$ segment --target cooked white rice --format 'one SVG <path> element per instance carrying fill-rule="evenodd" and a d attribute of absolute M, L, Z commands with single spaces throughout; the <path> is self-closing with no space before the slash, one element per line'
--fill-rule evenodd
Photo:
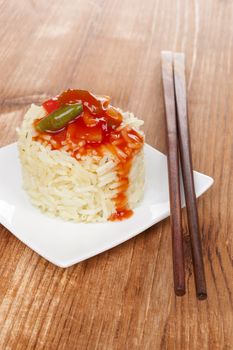
<path fill-rule="evenodd" d="M 33 121 L 46 115 L 43 107 L 32 105 L 26 114 L 21 129 L 17 130 L 19 135 L 18 145 L 23 177 L 23 186 L 29 195 L 32 203 L 48 214 L 61 217 L 67 220 L 73 220 L 79 222 L 102 222 L 107 220 L 116 210 L 113 198 L 118 192 L 119 181 L 117 174 L 114 170 L 117 164 L 117 160 L 110 153 L 106 153 L 103 157 L 97 156 L 85 156 L 78 160 L 71 156 L 65 149 L 57 150 L 52 150 L 49 143 L 46 145 L 32 139 L 36 134 L 33 125 Z M 129 187 L 127 192 L 129 208 L 134 209 L 142 198 L 144 189 L 144 155 L 143 149 L 134 157 L 129 177 Z M 134 117 L 132 113 L 123 112 L 123 123 L 129 125 L 138 131 L 143 122 Z"/>

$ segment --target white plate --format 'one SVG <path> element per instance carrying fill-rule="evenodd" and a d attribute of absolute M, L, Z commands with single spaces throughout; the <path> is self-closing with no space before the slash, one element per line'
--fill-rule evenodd
<path fill-rule="evenodd" d="M 30 204 L 27 194 L 23 190 L 21 186 L 22 180 L 17 148 L 16 144 L 12 144 L 0 149 L 0 162 L 1 166 L 0 179 L 0 222 L 19 239 L 36 252 L 51 262 L 61 267 L 67 267 L 100 253 L 117 245 L 135 236 L 161 220 L 169 216 L 169 198 L 167 172 L 167 163 L 166 156 L 148 145 L 145 146 L 146 177 L 146 185 L 144 199 L 140 206 L 134 210 L 134 214 L 130 219 L 120 222 L 112 222 L 92 224 L 79 224 L 70 222 L 66 222 L 58 218 L 51 218 L 41 212 Z M 207 190 L 213 183 L 213 179 L 195 171 L 195 181 L 196 195 L 199 196 Z"/>

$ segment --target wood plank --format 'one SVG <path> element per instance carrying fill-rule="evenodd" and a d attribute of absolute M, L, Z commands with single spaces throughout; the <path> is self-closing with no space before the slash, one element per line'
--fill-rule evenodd
<path fill-rule="evenodd" d="M 196 301 L 194 282 L 190 257 L 190 244 L 187 234 L 187 223 L 184 221 L 187 293 L 183 299 L 175 298 L 173 290 L 170 225 L 167 219 L 137 237 L 107 252 L 65 270 L 53 266 L 21 243 L 2 226 L 0 230 L 0 349 L 7 349 L 147 349 L 231 349 L 233 341 L 232 268 L 233 246 L 233 191 L 232 180 L 233 158 L 233 47 L 233 2 L 213 0 L 171 0 L 123 1 L 117 0 L 41 1 L 0 1 L 0 78 L 0 146 L 16 140 L 15 127 L 19 125 L 30 102 L 38 102 L 68 87 L 90 88 L 94 92 L 107 94 L 113 97 L 113 103 L 133 112 L 144 119 L 147 142 L 165 152 L 165 132 L 160 61 L 160 50 L 170 50 L 183 51 L 186 56 L 189 97 L 190 125 L 194 168 L 215 178 L 215 185 L 198 202 L 204 259 L 208 289 L 208 300 L 203 302 Z"/>

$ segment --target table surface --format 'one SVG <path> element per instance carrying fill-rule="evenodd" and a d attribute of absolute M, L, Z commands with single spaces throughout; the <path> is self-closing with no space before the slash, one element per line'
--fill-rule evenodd
<path fill-rule="evenodd" d="M 164 49 L 183 51 L 186 55 L 190 123 L 194 168 L 213 177 L 216 183 L 198 202 L 198 206 L 208 289 L 208 300 L 200 302 L 196 300 L 187 225 L 184 214 L 184 226 L 187 292 L 183 298 L 175 297 L 173 291 L 170 224 L 167 219 L 127 242 L 113 249 L 67 269 L 58 268 L 39 256 L 19 241 L 1 225 L 0 232 L 0 349 L 107 349 L 232 349 L 233 337 L 232 272 L 233 244 L 233 201 L 232 171 L 233 162 L 233 1 L 207 0 L 146 0 L 126 0 L 30 1 L 0 1 L 0 55 L 0 147 L 16 140 L 15 128 L 20 125 L 25 112 L 32 102 L 37 103 L 69 87 L 89 89 L 97 93 L 110 95 L 114 104 L 126 110 L 130 110 L 145 120 L 146 142 L 166 153 L 164 115 L 160 62 L 160 51 Z"/>

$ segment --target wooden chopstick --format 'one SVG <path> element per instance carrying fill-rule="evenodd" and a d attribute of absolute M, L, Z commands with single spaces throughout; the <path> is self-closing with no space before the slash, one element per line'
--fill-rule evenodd
<path fill-rule="evenodd" d="M 185 294 L 185 282 L 184 263 L 183 244 L 182 233 L 181 210 L 180 185 L 179 176 L 179 166 L 178 143 L 175 100 L 173 74 L 173 56 L 171 52 L 161 52 L 162 70 L 162 74 L 166 115 L 167 140 L 168 154 L 168 163 L 169 185 L 170 204 L 172 236 L 173 267 L 174 290 L 176 295 L 181 296 Z"/>
<path fill-rule="evenodd" d="M 177 110 L 177 119 L 179 143 L 180 154 L 185 196 L 186 202 L 188 222 L 189 230 L 191 241 L 195 281 L 197 297 L 202 300 L 207 298 L 206 282 L 205 277 L 199 229 L 198 215 L 194 185 L 191 151 L 189 127 L 188 123 L 187 102 L 186 92 L 185 69 L 184 54 L 180 53 L 174 53 L 174 73 L 175 91 Z"/>

